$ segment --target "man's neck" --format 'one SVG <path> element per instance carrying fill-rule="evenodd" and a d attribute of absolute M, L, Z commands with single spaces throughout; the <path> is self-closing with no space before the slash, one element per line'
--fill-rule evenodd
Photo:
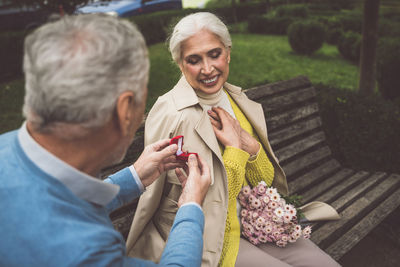
<path fill-rule="evenodd" d="M 110 156 L 110 151 L 113 151 L 112 146 L 106 144 L 112 144 L 114 143 L 109 141 L 113 139 L 112 131 L 109 131 L 108 127 L 103 127 L 82 137 L 71 139 L 62 138 L 50 133 L 41 133 L 33 130 L 32 126 L 28 121 L 27 125 L 27 129 L 32 138 L 45 149 L 58 158 L 75 168 L 91 176 L 96 176 L 100 173 L 101 169 L 108 165 Z M 108 142 L 104 142 L 106 137 Z"/>

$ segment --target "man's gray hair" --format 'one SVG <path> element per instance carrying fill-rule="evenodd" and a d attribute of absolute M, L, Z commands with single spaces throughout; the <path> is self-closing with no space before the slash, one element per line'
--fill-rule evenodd
<path fill-rule="evenodd" d="M 181 49 L 181 43 L 190 37 L 194 35 L 200 31 L 204 29 L 209 31 L 219 37 L 219 38 L 226 48 L 232 48 L 232 43 L 231 38 L 228 30 L 225 24 L 215 15 L 211 13 L 207 12 L 198 12 L 186 16 L 179 21 L 175 26 L 171 35 L 169 39 L 169 49 L 173 59 L 178 65 L 181 61 L 182 52 Z"/>
<path fill-rule="evenodd" d="M 133 91 L 135 95 L 135 102 L 138 103 L 143 100 L 144 93 L 147 88 L 149 64 L 147 48 L 143 37 L 133 24 L 127 21 L 105 15 L 95 14 L 88 15 L 67 16 L 55 22 L 49 23 L 41 27 L 28 36 L 25 41 L 24 54 L 25 90 L 26 90 L 23 111 L 26 118 L 39 131 L 45 131 L 53 128 L 57 125 L 74 125 L 90 129 L 104 125 L 112 115 L 119 95 L 125 91 Z"/>

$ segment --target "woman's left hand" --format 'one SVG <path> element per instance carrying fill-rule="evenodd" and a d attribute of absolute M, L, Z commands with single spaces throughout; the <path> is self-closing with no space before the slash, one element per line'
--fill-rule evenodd
<path fill-rule="evenodd" d="M 260 146 L 256 139 L 241 127 L 238 121 L 222 108 L 218 107 L 214 107 L 207 112 L 211 118 L 210 119 L 212 125 L 217 138 L 224 146 L 234 146 L 241 149 L 245 151 L 251 155 L 255 155 L 258 153 Z M 239 139 L 239 145 L 237 146 L 229 144 L 231 142 L 236 139 L 237 136 Z"/>

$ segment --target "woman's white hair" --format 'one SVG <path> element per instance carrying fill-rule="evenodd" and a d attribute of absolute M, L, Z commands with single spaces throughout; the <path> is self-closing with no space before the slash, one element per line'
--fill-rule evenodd
<path fill-rule="evenodd" d="M 44 25 L 25 39 L 24 56 L 25 88 L 26 92 L 23 109 L 24 115 L 37 131 L 49 130 L 61 125 L 77 126 L 90 129 L 104 125 L 112 115 L 119 95 L 125 91 L 133 91 L 135 95 L 135 103 L 141 102 L 147 86 L 149 65 L 148 54 L 144 38 L 134 25 L 127 21 L 118 19 L 107 15 L 92 14 L 88 15 L 67 16 L 55 22 Z"/>
<path fill-rule="evenodd" d="M 211 13 L 207 12 L 198 12 L 186 16 L 179 21 L 175 26 L 171 35 L 169 39 L 169 49 L 173 59 L 178 65 L 181 61 L 182 57 L 181 50 L 181 46 L 182 42 L 204 29 L 209 31 L 219 37 L 219 38 L 226 48 L 232 47 L 232 43 L 230 35 L 228 30 L 225 24 L 215 15 Z"/>

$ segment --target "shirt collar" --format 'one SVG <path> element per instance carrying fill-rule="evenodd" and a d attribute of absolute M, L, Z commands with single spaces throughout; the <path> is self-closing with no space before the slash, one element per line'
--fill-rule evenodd
<path fill-rule="evenodd" d="M 21 146 L 28 158 L 44 172 L 62 183 L 74 193 L 78 197 L 87 201 L 103 206 L 109 203 L 119 192 L 119 186 L 117 185 L 106 183 L 94 177 L 88 175 L 69 165 L 49 152 L 45 149 L 33 139 L 27 130 L 26 121 L 20 129 L 18 133 L 18 139 Z"/>

